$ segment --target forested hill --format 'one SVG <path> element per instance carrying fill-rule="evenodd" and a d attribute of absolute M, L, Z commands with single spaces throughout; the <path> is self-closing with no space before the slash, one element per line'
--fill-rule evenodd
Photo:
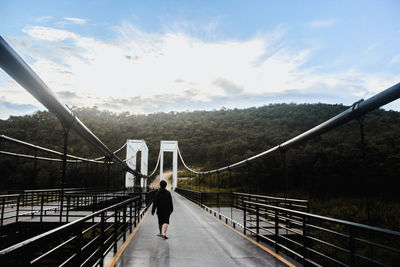
<path fill-rule="evenodd" d="M 93 108 L 74 108 L 75 113 L 112 151 L 118 148 L 128 139 L 144 139 L 149 147 L 149 170 L 154 167 L 158 155 L 160 140 L 178 140 L 183 157 L 189 166 L 211 168 L 233 163 L 277 145 L 311 128 L 348 108 L 342 105 L 314 104 L 273 104 L 262 107 L 242 109 L 225 109 L 209 111 L 158 113 L 144 115 L 132 115 L 128 113 L 114 113 Z M 361 156 L 359 122 L 354 121 L 288 152 L 289 173 L 294 180 L 293 184 L 305 185 L 314 180 L 323 179 L 346 182 L 345 177 L 360 177 L 360 170 L 354 167 L 360 166 Z M 400 151 L 400 112 L 377 110 L 365 116 L 364 121 L 365 128 L 366 154 L 370 174 L 394 179 L 393 177 L 399 177 Z M 61 151 L 63 142 L 61 126 L 56 117 L 48 112 L 37 112 L 32 115 L 13 117 L 0 121 L 0 133 L 15 138 Z M 69 143 L 68 153 L 88 157 L 100 156 L 97 152 L 90 147 L 79 137 L 72 132 Z M 264 176 L 275 175 L 279 172 L 280 164 L 279 157 L 263 160 Z"/>

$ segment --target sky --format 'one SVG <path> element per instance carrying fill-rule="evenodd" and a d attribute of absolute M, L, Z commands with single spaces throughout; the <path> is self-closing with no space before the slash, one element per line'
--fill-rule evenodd
<path fill-rule="evenodd" d="M 350 105 L 362 98 L 366 99 L 400 81 L 400 0 L 354 1 L 304 1 L 289 0 L 275 1 L 120 1 L 116 0 L 80 1 L 46 1 L 0 0 L 0 34 L 22 57 L 66 105 L 80 107 L 96 107 L 116 112 L 128 111 L 135 114 L 176 111 L 210 110 L 225 108 L 242 108 L 279 103 L 325 103 Z M 41 104 L 1 69 L 0 74 L 0 119 L 6 119 L 10 116 L 30 114 L 38 110 L 46 110 Z M 400 101 L 395 101 L 384 108 L 400 111 Z"/>

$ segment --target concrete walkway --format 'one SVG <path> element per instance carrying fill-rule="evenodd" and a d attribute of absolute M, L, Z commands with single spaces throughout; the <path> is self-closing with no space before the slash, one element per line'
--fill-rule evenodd
<path fill-rule="evenodd" d="M 148 213 L 143 222 L 131 241 L 122 252 L 119 258 L 115 258 L 116 262 L 115 266 L 205 266 L 209 267 L 214 266 L 287 266 L 283 262 L 254 244 L 250 241 L 234 231 L 208 214 L 204 211 L 176 193 L 172 192 L 174 207 L 174 212 L 171 216 L 170 221 L 170 226 L 167 233 L 169 239 L 165 240 L 156 236 L 158 231 L 157 218 Z"/>

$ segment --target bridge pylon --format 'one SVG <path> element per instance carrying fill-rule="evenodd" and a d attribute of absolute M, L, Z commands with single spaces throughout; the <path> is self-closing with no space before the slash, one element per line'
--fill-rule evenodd
<path fill-rule="evenodd" d="M 148 172 L 148 148 L 144 140 L 134 140 L 128 139 L 127 141 L 126 158 L 126 162 L 128 166 L 134 170 L 136 170 L 137 164 L 137 153 L 141 151 L 141 162 L 140 171 L 142 174 L 147 176 Z M 134 187 L 136 177 L 132 173 L 126 172 L 125 187 L 129 189 Z M 144 191 L 147 186 L 147 178 L 142 177 L 140 185 Z"/>
<path fill-rule="evenodd" d="M 160 181 L 163 180 L 163 158 L 164 152 L 172 152 L 173 154 L 173 176 L 172 189 L 175 189 L 177 186 L 177 179 L 178 155 L 178 141 L 170 141 L 162 140 L 160 146 Z"/>

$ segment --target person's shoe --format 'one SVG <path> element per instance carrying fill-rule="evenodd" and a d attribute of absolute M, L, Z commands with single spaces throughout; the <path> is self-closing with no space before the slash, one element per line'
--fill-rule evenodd
<path fill-rule="evenodd" d="M 165 240 L 169 238 L 165 235 L 162 236 Z"/>
<path fill-rule="evenodd" d="M 159 233 L 158 232 L 157 236 L 162 237 L 163 237 L 163 235 Z"/>

